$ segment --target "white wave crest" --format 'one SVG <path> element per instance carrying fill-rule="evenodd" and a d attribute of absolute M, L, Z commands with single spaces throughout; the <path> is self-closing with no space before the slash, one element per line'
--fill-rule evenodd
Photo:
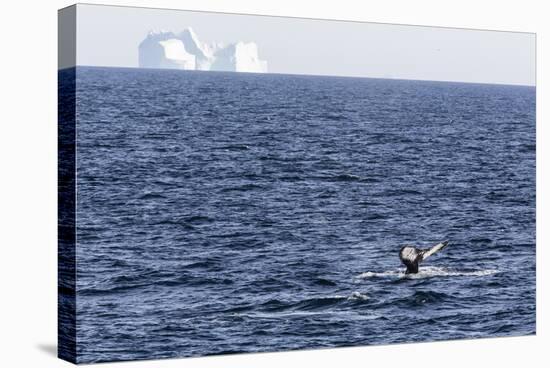
<path fill-rule="evenodd" d="M 335 295 L 327 297 L 323 297 L 326 298 L 330 299 L 355 300 L 368 300 L 369 296 L 366 294 L 356 291 L 354 292 L 353 292 L 349 295 Z"/>
<path fill-rule="evenodd" d="M 381 315 L 370 313 L 359 313 L 355 311 L 326 310 L 325 310 L 323 311 L 299 311 L 277 312 L 262 312 L 240 313 L 235 313 L 232 315 L 251 318 L 274 319 L 313 316 L 325 316 L 345 320 L 373 320 L 381 318 Z"/>
<path fill-rule="evenodd" d="M 349 300 L 368 300 L 369 298 L 369 296 L 365 294 L 363 294 L 359 292 L 354 292 L 346 299 Z"/>

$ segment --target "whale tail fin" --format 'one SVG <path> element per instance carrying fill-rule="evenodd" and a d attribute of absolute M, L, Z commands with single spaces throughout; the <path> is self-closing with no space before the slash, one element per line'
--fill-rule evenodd
<path fill-rule="evenodd" d="M 448 240 L 447 240 L 440 243 L 439 243 L 432 247 L 428 249 L 422 250 L 420 254 L 421 257 L 421 261 L 425 260 L 425 259 L 434 254 L 438 252 L 444 248 L 448 245 Z"/>
<path fill-rule="evenodd" d="M 415 247 L 411 246 L 405 246 L 401 248 L 399 255 L 401 262 L 407 267 L 406 274 L 414 273 L 418 273 L 419 265 L 420 263 L 430 256 L 438 252 L 447 246 L 448 241 L 444 241 L 428 249 L 419 249 Z"/>

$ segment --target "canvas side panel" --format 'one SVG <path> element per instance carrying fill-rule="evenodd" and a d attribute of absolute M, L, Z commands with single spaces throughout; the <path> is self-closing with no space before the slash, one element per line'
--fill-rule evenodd
<path fill-rule="evenodd" d="M 76 66 L 76 12 L 77 6 L 75 5 L 59 10 L 58 15 L 58 69 L 60 70 Z"/>
<path fill-rule="evenodd" d="M 75 229 L 76 221 L 76 143 L 76 71 L 75 67 L 76 51 L 76 5 L 59 11 L 58 16 L 58 159 L 58 357 L 71 362 L 76 363 L 76 233 Z"/>

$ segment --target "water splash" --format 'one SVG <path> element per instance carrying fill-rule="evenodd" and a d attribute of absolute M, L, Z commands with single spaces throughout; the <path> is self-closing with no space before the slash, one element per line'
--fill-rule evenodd
<path fill-rule="evenodd" d="M 374 278 L 397 278 L 420 279 L 434 277 L 448 277 L 463 276 L 480 277 L 493 275 L 499 273 L 500 271 L 495 269 L 477 270 L 455 270 L 439 267 L 427 266 L 429 267 L 421 267 L 417 274 L 407 274 L 402 270 L 391 270 L 380 272 L 374 272 L 368 271 L 357 276 L 357 278 L 363 279 Z"/>

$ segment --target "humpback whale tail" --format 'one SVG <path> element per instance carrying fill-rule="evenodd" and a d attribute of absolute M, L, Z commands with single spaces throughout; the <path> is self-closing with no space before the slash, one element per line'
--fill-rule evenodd
<path fill-rule="evenodd" d="M 406 274 L 414 273 L 418 273 L 419 264 L 427 258 L 441 250 L 447 246 L 448 241 L 443 241 L 428 249 L 419 249 L 415 247 L 411 246 L 406 246 L 402 247 L 400 251 L 399 256 L 404 265 L 407 267 Z"/>

